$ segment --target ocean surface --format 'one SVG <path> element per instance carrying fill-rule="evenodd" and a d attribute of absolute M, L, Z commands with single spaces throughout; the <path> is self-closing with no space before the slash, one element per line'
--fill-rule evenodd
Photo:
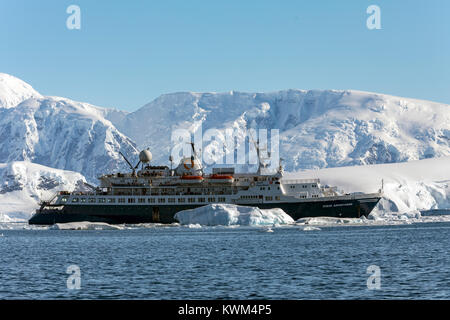
<path fill-rule="evenodd" d="M 55 230 L 47 229 L 25 230 L 0 230 L 0 299 L 399 299 L 450 299 L 450 222 L 378 226 L 337 226 L 313 228 L 295 226 L 268 228 L 254 227 L 213 227 L 155 226 L 130 227 L 122 230 Z"/>

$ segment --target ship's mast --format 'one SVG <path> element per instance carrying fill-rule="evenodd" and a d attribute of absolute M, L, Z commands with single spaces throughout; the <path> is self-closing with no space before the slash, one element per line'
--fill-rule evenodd
<path fill-rule="evenodd" d="M 195 149 L 195 143 L 193 142 L 187 142 L 191 145 L 192 151 L 191 160 L 192 162 L 197 158 L 198 163 L 200 167 L 202 175 L 204 174 L 203 169 L 202 161 L 199 158 Z"/>
<path fill-rule="evenodd" d="M 266 167 L 266 165 L 263 161 L 263 159 L 261 156 L 261 150 L 259 144 L 259 137 L 255 143 L 255 141 L 251 133 L 249 133 L 249 138 L 253 143 L 255 147 L 257 154 L 258 161 L 258 165 L 257 174 L 260 175 L 261 175 L 262 171 L 261 169 Z"/>

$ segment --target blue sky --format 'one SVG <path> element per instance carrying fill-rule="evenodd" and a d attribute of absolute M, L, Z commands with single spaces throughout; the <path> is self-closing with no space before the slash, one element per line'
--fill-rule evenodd
<path fill-rule="evenodd" d="M 14 75 L 29 83 L 42 94 L 63 96 L 97 105 L 133 111 L 164 93 L 180 91 L 269 91 L 292 88 L 307 89 L 354 89 L 450 103 L 450 0 L 418 1 L 414 0 L 278 1 L 205 1 L 195 0 L 173 1 L 105 1 L 63 0 L 47 1 L 0 0 L 0 71 Z M 369 30 L 366 26 L 366 8 L 373 3 L 381 8 L 381 30 Z M 66 28 L 67 6 L 77 4 L 81 10 L 81 30 L 70 30 Z"/>

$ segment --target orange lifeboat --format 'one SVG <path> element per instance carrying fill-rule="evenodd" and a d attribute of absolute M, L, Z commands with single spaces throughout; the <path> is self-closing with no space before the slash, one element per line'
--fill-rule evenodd
<path fill-rule="evenodd" d="M 204 178 L 201 176 L 188 175 L 184 175 L 180 177 L 183 183 L 199 183 L 203 182 Z"/>
<path fill-rule="evenodd" d="M 233 176 L 229 175 L 217 174 L 213 174 L 209 176 L 210 182 L 215 183 L 232 183 L 234 180 Z"/>

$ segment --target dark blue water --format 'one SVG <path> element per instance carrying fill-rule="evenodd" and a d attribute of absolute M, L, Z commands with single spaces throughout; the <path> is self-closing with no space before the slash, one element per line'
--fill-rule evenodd
<path fill-rule="evenodd" d="M 366 227 L 341 227 L 323 228 L 317 231 L 302 231 L 295 227 L 275 228 L 273 233 L 261 232 L 261 228 L 212 228 L 190 229 L 181 227 L 159 228 L 143 228 L 131 230 L 67 231 L 55 230 L 0 230 L 0 282 L 0 299 L 34 298 L 53 299 L 117 299 L 121 298 L 140 299 L 373 299 L 399 298 L 450 299 L 450 223 L 427 223 L 414 225 Z M 381 290 L 368 290 L 366 269 L 370 265 L 378 265 L 381 271 Z M 79 266 L 81 273 L 81 289 L 67 289 L 67 268 L 70 264 Z"/>

